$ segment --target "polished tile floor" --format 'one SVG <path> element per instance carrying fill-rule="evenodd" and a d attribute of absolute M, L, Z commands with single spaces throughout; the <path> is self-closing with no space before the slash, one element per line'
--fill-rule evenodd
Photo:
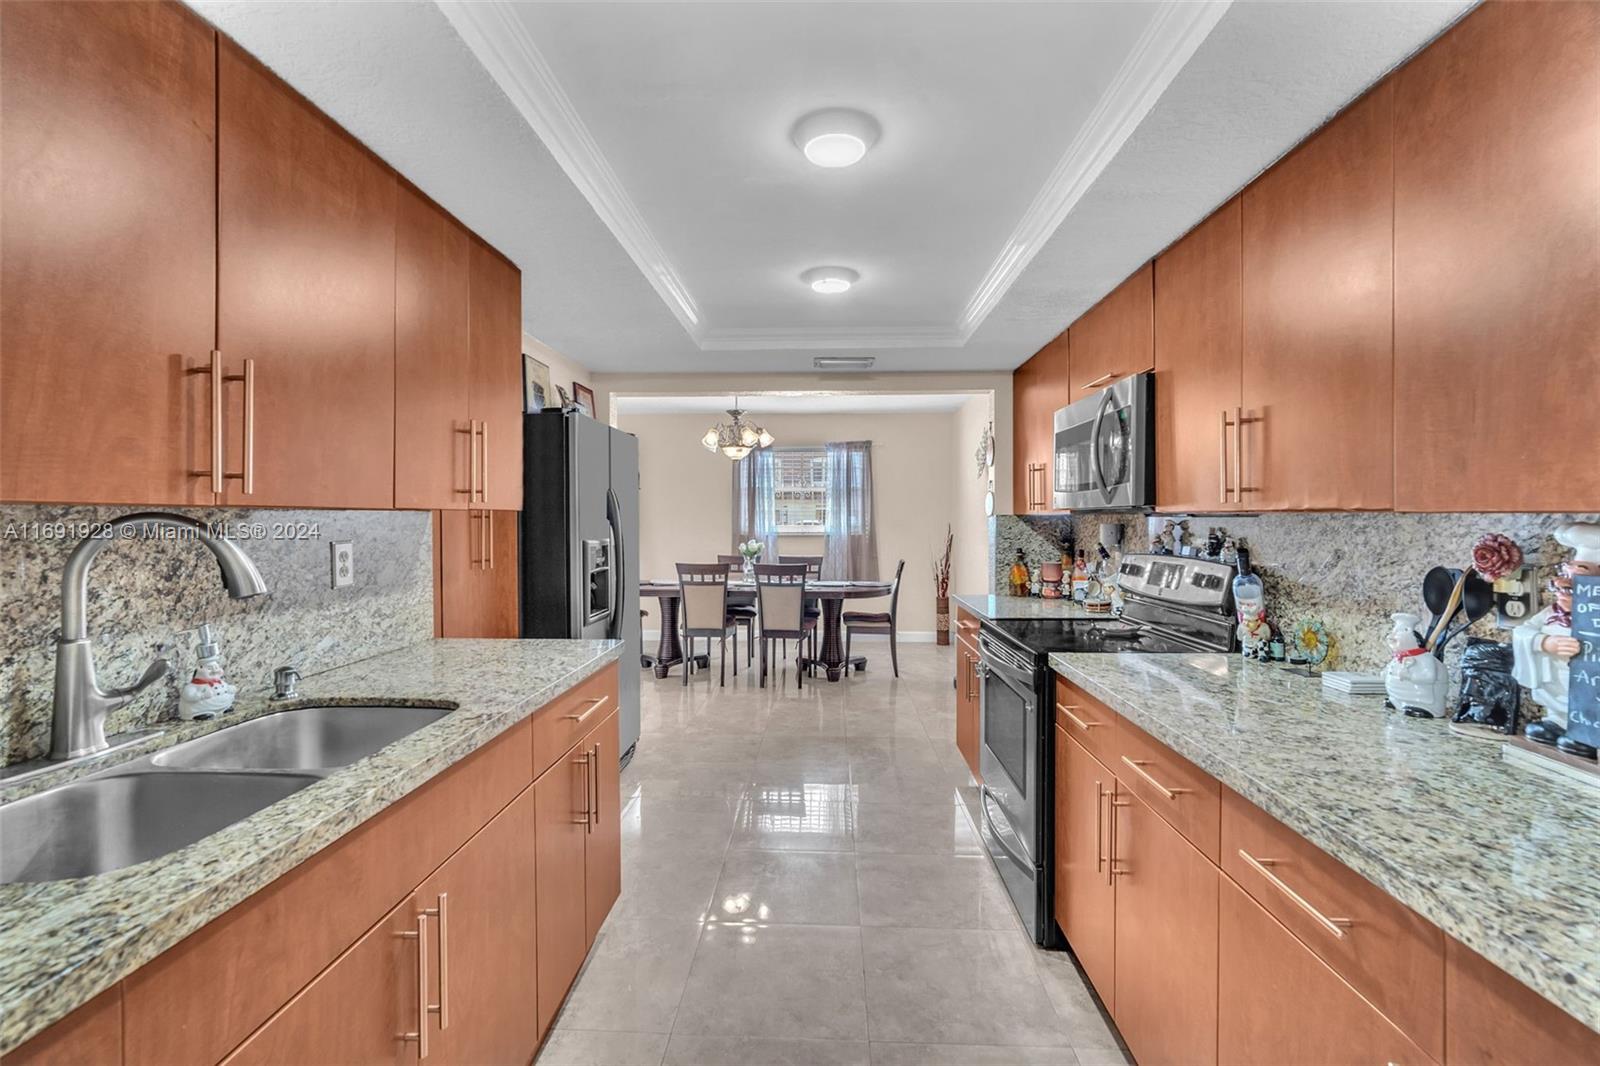
<path fill-rule="evenodd" d="M 685 689 L 677 672 L 661 682 L 644 673 L 641 741 L 623 777 L 623 891 L 537 1062 L 591 1066 L 867 1064 L 994 1064 L 1092 1066 L 1128 1061 L 1069 957 L 1033 948 L 984 853 L 968 811 L 970 780 L 954 743 L 953 654 L 928 644 L 903 647 L 898 681 L 889 672 L 886 644 L 863 641 L 871 669 L 835 685 L 820 679 L 796 691 L 792 664 L 764 691 L 744 669 L 719 689 L 715 671 L 697 673 Z"/>

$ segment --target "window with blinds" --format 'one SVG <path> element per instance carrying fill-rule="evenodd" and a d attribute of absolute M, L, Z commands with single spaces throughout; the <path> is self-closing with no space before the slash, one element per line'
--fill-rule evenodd
<path fill-rule="evenodd" d="M 821 446 L 774 449 L 773 492 L 776 529 L 779 534 L 822 534 L 825 530 L 826 508 L 825 451 Z"/>

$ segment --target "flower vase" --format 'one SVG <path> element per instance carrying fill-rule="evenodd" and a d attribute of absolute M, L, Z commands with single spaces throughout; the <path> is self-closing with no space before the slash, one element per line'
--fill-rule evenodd
<path fill-rule="evenodd" d="M 949 601 L 948 597 L 936 597 L 936 645 L 941 646 L 948 646 L 950 642 L 950 632 Z"/>
<path fill-rule="evenodd" d="M 750 556 L 744 556 L 743 565 L 743 573 L 748 577 L 753 576 L 754 572 L 755 559 Z"/>

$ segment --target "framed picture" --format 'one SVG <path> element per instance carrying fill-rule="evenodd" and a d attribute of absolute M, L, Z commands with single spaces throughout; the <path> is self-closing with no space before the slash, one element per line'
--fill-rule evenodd
<path fill-rule="evenodd" d="M 595 397 L 593 391 L 587 386 L 579 382 L 573 381 L 573 400 L 581 411 L 591 417 L 595 417 Z"/>
<path fill-rule="evenodd" d="M 530 355 L 523 353 L 524 371 L 524 409 L 526 414 L 540 411 L 548 406 L 552 391 L 550 370 L 548 366 Z"/>

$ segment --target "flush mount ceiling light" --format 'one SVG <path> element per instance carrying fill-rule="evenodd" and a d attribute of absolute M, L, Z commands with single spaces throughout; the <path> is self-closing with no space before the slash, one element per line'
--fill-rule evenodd
<path fill-rule="evenodd" d="M 811 163 L 823 168 L 839 168 L 853 165 L 861 160 L 878 139 L 881 130 L 876 120 L 864 112 L 842 108 L 828 108 L 809 113 L 798 120 L 791 133 L 792 140 Z"/>
<path fill-rule="evenodd" d="M 800 277 L 816 294 L 833 295 L 848 291 L 860 277 L 859 272 L 847 267 L 826 266 L 812 268 L 803 272 Z"/>
<path fill-rule="evenodd" d="M 718 423 L 707 430 L 700 443 L 709 451 L 719 452 L 729 459 L 736 461 L 743 459 L 753 450 L 770 447 L 776 439 L 762 427 L 744 419 L 742 410 L 737 407 L 738 400 L 735 396 L 735 407 L 727 411 L 732 421 L 728 423 Z"/>

